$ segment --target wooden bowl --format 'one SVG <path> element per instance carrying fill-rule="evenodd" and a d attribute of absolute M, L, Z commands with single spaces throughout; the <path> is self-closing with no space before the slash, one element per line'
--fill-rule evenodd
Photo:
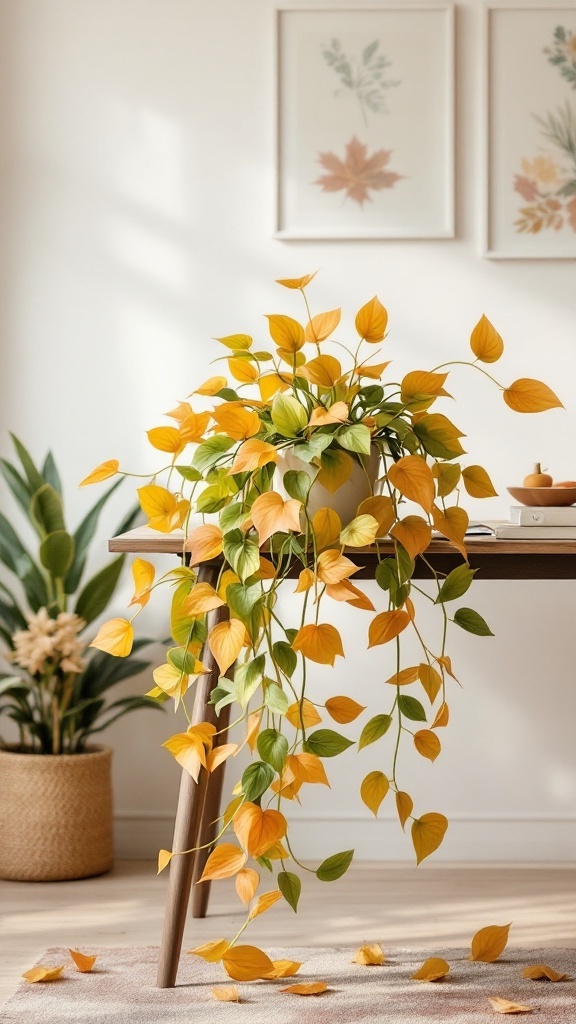
<path fill-rule="evenodd" d="M 507 490 L 514 499 L 520 503 L 527 506 L 553 507 L 568 506 L 576 503 L 576 487 L 563 487 L 554 486 L 541 488 L 529 487 L 508 487 Z"/>

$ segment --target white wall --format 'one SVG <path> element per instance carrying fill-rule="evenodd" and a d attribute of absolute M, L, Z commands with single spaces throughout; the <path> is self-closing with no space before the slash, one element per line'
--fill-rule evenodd
<path fill-rule="evenodd" d="M 7 427 L 22 436 L 38 456 L 50 442 L 63 466 L 71 517 L 78 517 L 97 493 L 76 492 L 76 483 L 97 463 L 112 456 L 136 470 L 152 464 L 143 433 L 210 371 L 211 337 L 241 330 L 259 335 L 265 311 L 300 311 L 273 280 L 322 268 L 311 294 L 316 310 L 340 305 L 351 314 L 376 291 L 390 310 L 390 352 L 400 372 L 466 354 L 470 329 L 485 311 L 508 343 L 499 374 L 506 382 L 525 374 L 543 378 L 560 394 L 568 409 L 533 418 L 514 416 L 485 379 L 456 370 L 451 388 L 463 397 L 455 419 L 468 435 L 469 459 L 487 465 L 503 498 L 471 507 L 472 515 L 506 515 L 506 484 L 518 481 L 537 458 L 561 478 L 576 476 L 574 375 L 576 293 L 572 261 L 490 262 L 479 257 L 482 162 L 480 2 L 469 0 L 458 7 L 458 239 L 443 242 L 289 243 L 274 240 L 274 103 L 272 7 L 264 0 L 0 0 L 2 272 L 3 283 L 1 365 L 2 454 L 8 450 Z M 572 724 L 576 710 L 574 609 L 576 583 L 477 583 L 472 603 L 495 628 L 495 640 L 455 635 L 449 647 L 465 688 L 451 695 L 452 724 L 445 734 L 443 756 L 433 766 L 407 751 L 401 760 L 405 787 L 416 795 L 418 812 L 441 809 L 453 822 L 438 859 L 570 859 L 576 847 L 576 773 Z M 160 744 L 173 730 L 170 718 L 140 712 L 113 729 L 120 854 L 147 855 L 169 842 L 179 772 Z M 330 764 L 334 790 L 307 793 L 295 832 L 302 856 L 322 856 L 355 843 L 359 857 L 411 858 L 409 844 L 387 813 L 377 824 L 359 801 L 358 784 L 367 771 L 384 765 L 375 746 Z M 363 654 L 356 635 L 367 626 L 361 612 L 336 610 L 349 658 L 333 671 L 318 669 L 313 685 L 317 693 L 354 692 L 375 711 L 387 709 L 381 694 L 382 653 Z M 146 629 L 160 637 L 167 631 L 161 612 L 149 613 Z M 102 533 L 98 560 L 105 558 L 105 538 L 118 515 L 110 515 Z M 121 614 L 130 588 L 127 582 L 114 610 Z"/>

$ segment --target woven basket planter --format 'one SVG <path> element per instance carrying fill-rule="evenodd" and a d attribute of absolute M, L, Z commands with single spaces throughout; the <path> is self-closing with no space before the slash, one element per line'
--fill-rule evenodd
<path fill-rule="evenodd" d="M 104 873 L 111 868 L 113 859 L 112 826 L 111 749 L 106 747 L 95 747 L 87 753 L 59 756 L 18 753 L 12 748 L 0 748 L 0 878 L 27 881 L 47 881 L 83 878 Z"/>

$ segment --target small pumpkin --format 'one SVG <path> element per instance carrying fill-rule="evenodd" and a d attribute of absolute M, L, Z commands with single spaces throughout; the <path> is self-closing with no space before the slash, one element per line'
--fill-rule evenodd
<path fill-rule="evenodd" d="M 539 488 L 544 487 L 551 487 L 553 483 L 552 477 L 548 474 L 542 471 L 540 463 L 535 463 L 533 473 L 525 477 L 523 483 L 525 487 Z"/>

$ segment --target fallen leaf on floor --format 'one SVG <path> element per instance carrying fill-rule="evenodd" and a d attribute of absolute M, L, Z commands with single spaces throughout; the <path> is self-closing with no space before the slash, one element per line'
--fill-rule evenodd
<path fill-rule="evenodd" d="M 158 856 L 158 863 L 157 874 L 161 873 L 164 869 L 170 862 L 172 858 L 173 854 L 172 852 L 164 849 L 160 849 Z"/>
<path fill-rule="evenodd" d="M 220 939 L 211 941 L 199 947 L 186 952 L 200 957 L 210 963 L 215 963 L 219 962 L 226 951 L 229 947 L 229 943 L 227 939 Z"/>
<path fill-rule="evenodd" d="M 272 961 L 264 952 L 255 946 L 246 945 L 228 948 L 222 956 L 222 964 L 228 975 L 236 981 L 251 981 L 268 977 L 274 969 Z"/>
<path fill-rule="evenodd" d="M 90 973 L 97 958 L 95 955 L 87 955 L 75 950 L 69 949 L 69 952 L 79 972 L 84 973 Z"/>
<path fill-rule="evenodd" d="M 29 983 L 33 983 L 45 981 L 50 981 L 58 979 L 61 975 L 64 969 L 64 965 L 57 967 L 53 967 L 39 966 L 31 969 L 23 973 L 22 977 L 26 979 Z"/>
<path fill-rule="evenodd" d="M 446 977 L 450 970 L 449 964 L 443 958 L 428 958 L 417 972 L 412 975 L 412 980 L 434 982 Z"/>
<path fill-rule="evenodd" d="M 241 1002 L 238 991 L 237 986 L 225 986 L 221 987 L 212 987 L 212 994 L 217 1000 L 227 1002 Z"/>
<path fill-rule="evenodd" d="M 276 979 L 290 977 L 296 974 L 302 965 L 302 963 L 296 962 L 289 960 L 278 960 L 276 961 L 272 961 L 274 968 L 273 972 L 267 975 L 267 978 Z"/>
<path fill-rule="evenodd" d="M 367 966 L 378 965 L 382 965 L 385 959 L 384 952 L 379 944 L 365 945 L 358 949 L 351 961 L 353 963 Z"/>
<path fill-rule="evenodd" d="M 523 969 L 522 976 L 532 980 L 548 980 L 555 982 L 566 980 L 570 980 L 566 974 L 559 973 L 547 965 L 539 964 L 526 967 Z"/>
<path fill-rule="evenodd" d="M 323 982 L 318 982 L 314 983 L 303 983 L 297 984 L 280 989 L 279 991 L 304 996 L 311 995 L 319 995 L 327 991 L 327 983 Z"/>
<path fill-rule="evenodd" d="M 508 936 L 511 925 L 509 924 L 505 926 L 488 926 L 481 929 L 475 934 L 472 940 L 469 960 L 486 962 L 490 963 L 496 961 L 505 948 L 508 941 Z"/>
<path fill-rule="evenodd" d="M 519 1004 L 518 1004 L 502 997 L 488 997 L 490 1003 L 495 1012 L 503 1014 L 510 1014 L 531 1013 L 534 1008 Z"/>

